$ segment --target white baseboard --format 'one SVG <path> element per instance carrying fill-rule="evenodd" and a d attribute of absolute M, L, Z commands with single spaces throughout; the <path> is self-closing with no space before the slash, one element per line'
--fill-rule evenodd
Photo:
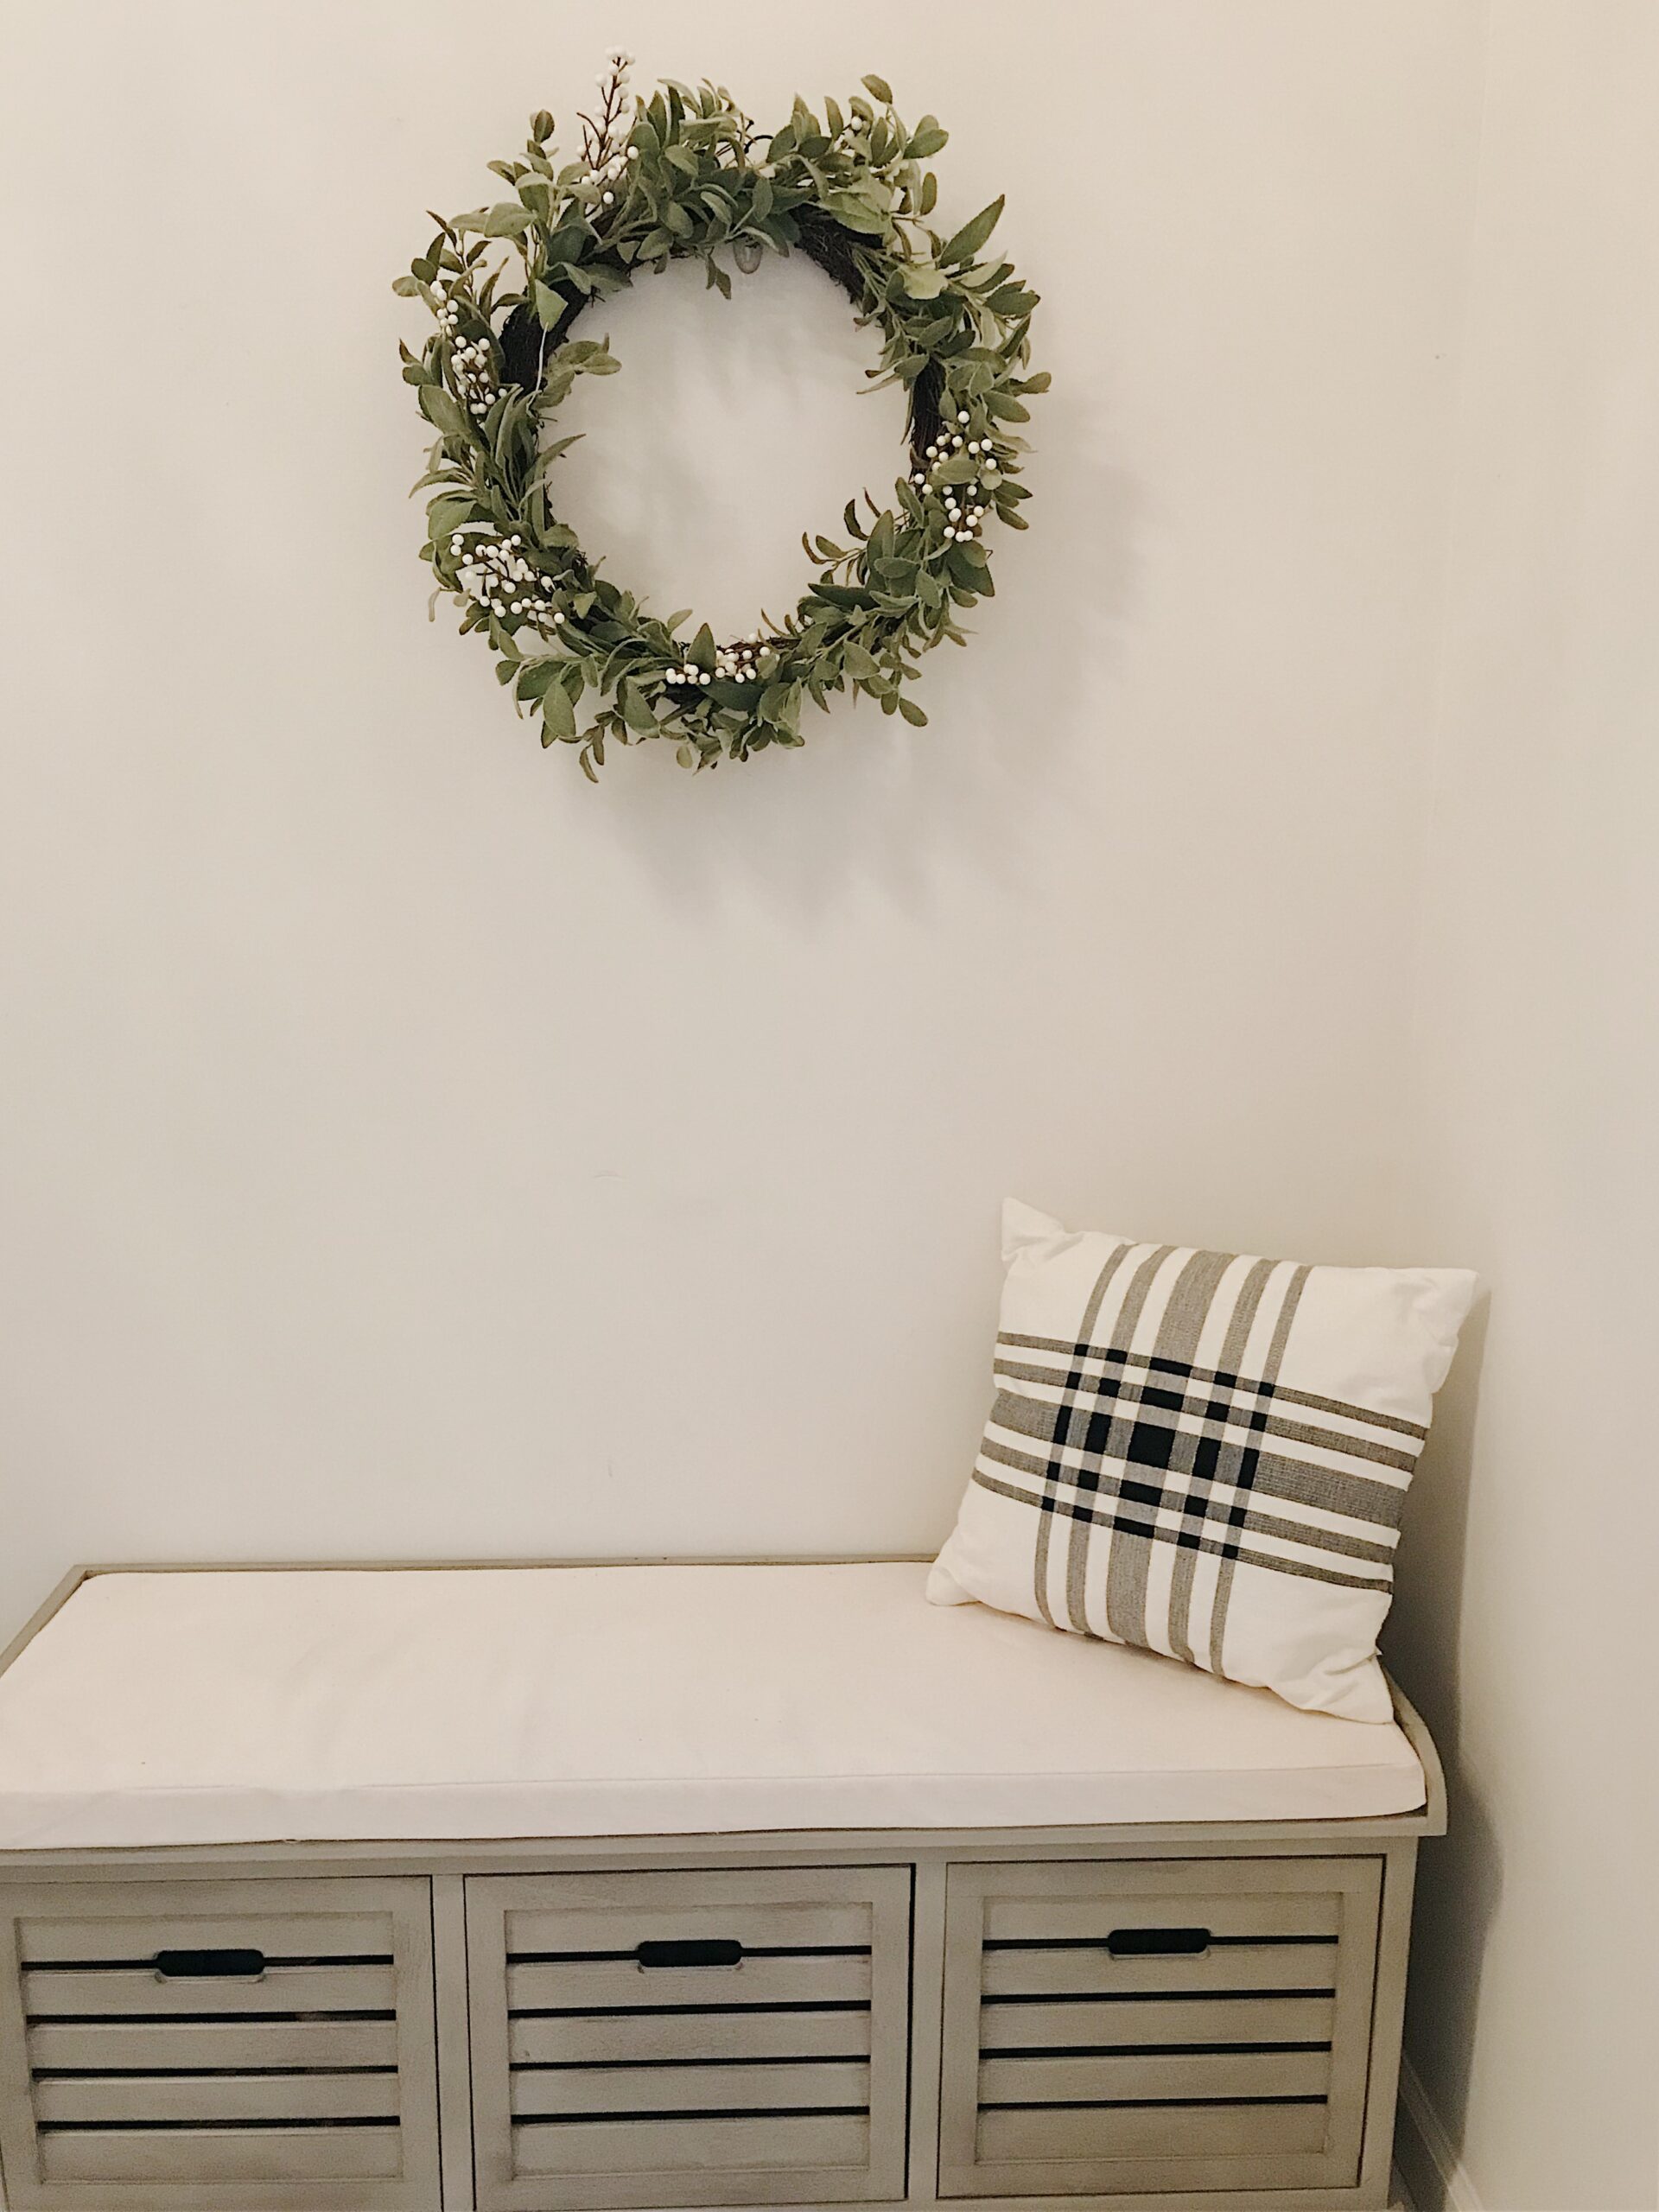
<path fill-rule="evenodd" d="M 1402 2063 L 1395 2154 L 1398 2168 L 1416 2212 L 1483 2212 L 1482 2202 L 1409 2058 Z"/>

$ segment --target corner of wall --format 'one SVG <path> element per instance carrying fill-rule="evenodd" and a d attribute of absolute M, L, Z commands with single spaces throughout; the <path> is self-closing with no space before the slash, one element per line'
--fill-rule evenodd
<path fill-rule="evenodd" d="M 1402 2062 L 1395 2153 L 1397 2170 L 1408 2190 L 1414 2212 L 1484 2212 L 1479 2197 L 1409 2058 Z"/>

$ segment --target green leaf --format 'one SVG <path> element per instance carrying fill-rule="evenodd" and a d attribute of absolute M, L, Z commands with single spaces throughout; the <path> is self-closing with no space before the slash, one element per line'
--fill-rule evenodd
<path fill-rule="evenodd" d="M 458 402 L 446 391 L 440 387 L 429 385 L 420 387 L 417 397 L 422 413 L 445 435 L 462 435 L 467 429 L 468 418 Z"/>
<path fill-rule="evenodd" d="M 949 280 L 944 270 L 931 264 L 920 264 L 905 267 L 900 272 L 900 278 L 906 292 L 914 299 L 935 298 L 946 289 Z"/>
<path fill-rule="evenodd" d="M 573 738 L 576 728 L 574 708 L 569 696 L 562 683 L 550 683 L 543 696 L 542 710 L 545 733 L 544 742 Z"/>
<path fill-rule="evenodd" d="M 520 701 L 531 702 L 542 699 L 558 677 L 559 664 L 556 659 L 547 658 L 538 662 L 525 664 L 519 673 L 516 686 L 516 696 Z"/>
<path fill-rule="evenodd" d="M 452 493 L 438 497 L 429 503 L 427 512 L 429 529 L 434 542 L 447 538 L 463 524 L 475 520 L 477 512 L 474 501 L 470 496 Z"/>
<path fill-rule="evenodd" d="M 550 331 L 555 328 L 568 306 L 565 299 L 538 278 L 533 284 L 533 295 L 536 314 L 543 329 Z"/>
<path fill-rule="evenodd" d="M 863 200 L 849 191 L 839 190 L 823 194 L 819 203 L 824 212 L 849 228 L 864 234 L 885 235 L 889 226 L 887 218 L 876 213 Z"/>
<path fill-rule="evenodd" d="M 898 697 L 898 710 L 906 721 L 915 727 L 925 727 L 929 718 L 921 708 L 906 696 L 900 694 Z"/>
<path fill-rule="evenodd" d="M 412 275 L 405 273 L 394 280 L 391 288 L 397 296 L 404 297 L 419 296 L 422 289 L 420 282 Z"/>
<path fill-rule="evenodd" d="M 942 264 L 961 264 L 969 262 L 990 237 L 1003 210 L 1006 195 L 1000 196 L 952 236 L 940 250 L 938 258 Z"/>
<path fill-rule="evenodd" d="M 625 679 L 618 687 L 618 702 L 627 726 L 639 734 L 652 735 L 656 734 L 658 726 L 648 703 L 630 682 Z"/>
<path fill-rule="evenodd" d="M 531 211 L 517 201 L 498 204 L 485 212 L 480 226 L 482 235 L 488 237 L 523 236 L 531 222 Z"/>
<path fill-rule="evenodd" d="M 912 159 L 928 158 L 939 150 L 948 143 L 949 133 L 938 124 L 937 118 L 929 114 L 924 117 L 907 143 L 906 152 L 906 157 Z"/>
<path fill-rule="evenodd" d="M 886 80 L 879 76 L 867 73 L 860 79 L 874 99 L 890 105 L 893 98 L 893 91 Z"/>
<path fill-rule="evenodd" d="M 713 672 L 716 658 L 716 645 L 712 632 L 706 622 L 700 626 L 688 651 L 687 658 L 701 671 Z"/>

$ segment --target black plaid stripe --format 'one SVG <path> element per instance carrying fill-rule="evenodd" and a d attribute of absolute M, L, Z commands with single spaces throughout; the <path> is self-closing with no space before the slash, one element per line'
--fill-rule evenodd
<path fill-rule="evenodd" d="M 1242 1440 L 1226 1433 L 1236 1422 L 1233 1400 L 1202 1370 L 1188 1390 L 1173 1387 L 1166 1372 L 1150 1386 L 1141 1376 L 1108 1370 L 1094 1377 L 1097 1398 L 1122 1413 L 1096 1430 L 1102 1455 L 1165 1468 L 1206 1484 L 1237 1482 L 1247 1452 L 1253 1461 L 1253 1484 L 1271 1496 L 1300 1501 L 1355 1519 L 1397 1529 L 1405 1494 L 1403 1482 L 1386 1478 L 1411 1473 L 1417 1454 L 1331 1430 L 1280 1421 L 1271 1412 Z M 991 1414 L 992 1426 L 1031 1437 L 1034 1445 L 1077 1440 L 1054 1437 L 1048 1400 L 1010 1386 L 1050 1384 L 1046 1371 L 997 1363 L 1000 1386 Z M 1334 1456 L 1376 1466 L 1376 1476 L 1328 1464 Z M 1247 1395 L 1257 1387 L 1246 1381 L 1241 1387 Z"/>
<path fill-rule="evenodd" d="M 1274 1408 L 1283 1405 L 1347 1418 L 1370 1430 L 1390 1432 L 1421 1445 L 1429 1433 L 1426 1426 L 1353 1403 L 1295 1389 L 1279 1382 L 1196 1365 L 1177 1359 L 1110 1346 L 1001 1332 L 997 1344 L 1010 1351 L 1041 1351 L 1065 1357 L 1082 1372 L 1095 1365 L 1172 1377 L 1185 1395 L 1197 1384 L 1211 1383 L 1224 1391 L 1270 1401 Z M 996 1369 L 1037 1380 L 1048 1380 L 1048 1371 L 1038 1365 L 1021 1368 L 999 1359 Z"/>
<path fill-rule="evenodd" d="M 983 1487 L 1034 1507 L 1041 1519 L 1236 1563 L 1356 1588 L 1388 1589 L 1403 1487 L 1424 1432 L 1421 1427 L 1354 1404 L 1287 1389 L 1272 1378 L 1109 1344 L 1004 1333 L 997 1367 L 1000 1389 L 975 1479 Z M 1298 1504 L 1342 1516 L 1346 1530 L 1298 1516 Z M 1297 1545 L 1300 1555 L 1286 1556 L 1263 1548 L 1264 1537 Z M 1352 1462 L 1376 1465 L 1375 1478 L 1357 1471 Z M 1325 1414 L 1326 1421 L 1293 1417 L 1302 1413 Z M 1072 1626 L 1084 1625 L 1074 1605 Z"/>
<path fill-rule="evenodd" d="M 1109 1502 L 1106 1506 L 1058 1496 L 1052 1501 L 1041 1501 L 1043 1512 L 1117 1531 L 1172 1543 L 1187 1550 L 1345 1587 L 1373 1591 L 1390 1587 L 1389 1578 L 1348 1573 L 1335 1567 L 1319 1566 L 1250 1548 L 1230 1536 L 1222 1539 L 1205 1533 L 1202 1528 L 1164 1529 Z M 980 1487 L 1024 1504 L 1038 1503 L 1030 1492 L 999 1480 L 976 1466 L 971 1480 Z M 1246 1529 L 1270 1526 L 1257 1516 L 1246 1516 Z"/>

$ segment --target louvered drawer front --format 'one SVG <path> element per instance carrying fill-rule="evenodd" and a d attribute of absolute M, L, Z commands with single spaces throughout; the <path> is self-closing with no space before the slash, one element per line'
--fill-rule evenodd
<path fill-rule="evenodd" d="M 153 2208 L 155 2212 L 252 2212 L 256 2207 L 301 2212 L 433 2212 L 438 2196 L 430 1907 L 428 1884 L 419 1880 L 320 1880 L 188 1884 L 74 1884 L 0 1888 L 3 2025 L 0 2037 L 0 2154 L 13 2211 Z"/>
<path fill-rule="evenodd" d="M 903 2196 L 910 1874 L 904 1867 L 475 1878 L 467 1885 L 475 2139 L 480 2212 L 534 2212 L 534 2208 L 823 2202 Z"/>
<path fill-rule="evenodd" d="M 1171 2193 L 1353 2184 L 1360 2157 L 1380 1882 L 1376 1860 L 1243 1859 L 952 1867 L 949 1874 L 940 2192 L 944 2196 Z"/>

